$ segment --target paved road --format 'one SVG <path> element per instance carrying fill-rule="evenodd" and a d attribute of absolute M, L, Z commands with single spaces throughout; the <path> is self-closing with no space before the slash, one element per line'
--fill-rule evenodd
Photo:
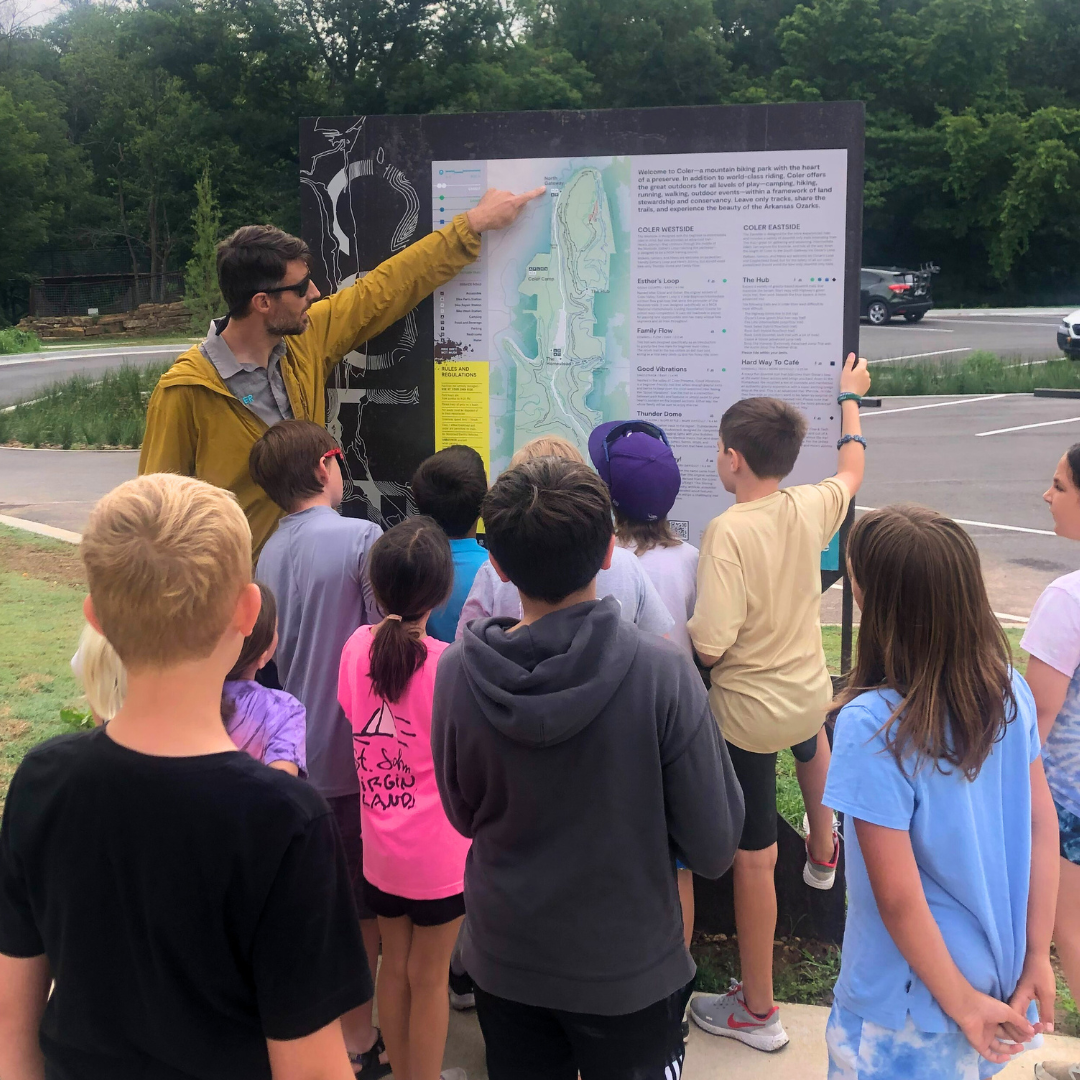
<path fill-rule="evenodd" d="M 0 406 L 31 398 L 41 389 L 76 374 L 92 375 L 127 364 L 142 366 L 173 360 L 188 348 L 188 344 L 142 346 L 134 344 L 113 347 L 79 348 L 0 356 Z"/>
<path fill-rule="evenodd" d="M 860 352 L 870 360 L 878 362 L 886 360 L 959 362 L 972 351 L 982 349 L 1018 359 L 1044 359 L 1061 355 L 1056 342 L 1056 330 L 1065 309 L 1059 314 L 1029 314 L 1019 310 L 1016 315 L 992 314 L 938 315 L 933 311 L 917 324 L 907 324 L 901 317 L 882 327 L 873 327 L 863 322 L 860 332 Z"/>

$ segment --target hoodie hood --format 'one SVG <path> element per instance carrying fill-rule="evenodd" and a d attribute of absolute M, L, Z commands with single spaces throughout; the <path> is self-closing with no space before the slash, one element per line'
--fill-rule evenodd
<path fill-rule="evenodd" d="M 465 627 L 462 639 L 462 665 L 471 690 L 481 712 L 496 729 L 515 742 L 536 747 L 556 745 L 574 736 L 591 723 L 613 697 L 633 662 L 638 639 L 622 620 L 618 601 L 610 597 L 599 601 L 590 601 L 548 614 L 536 622 L 508 634 L 518 620 L 497 617 L 479 620 Z"/>

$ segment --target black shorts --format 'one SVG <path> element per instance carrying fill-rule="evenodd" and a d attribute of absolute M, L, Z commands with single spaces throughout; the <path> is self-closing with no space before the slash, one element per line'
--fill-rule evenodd
<path fill-rule="evenodd" d="M 360 805 L 360 795 L 358 791 L 355 795 L 332 797 L 327 799 L 336 819 L 351 877 L 354 898 L 360 919 L 375 919 L 375 914 L 366 903 L 363 886 L 363 846 L 361 836 Z"/>
<path fill-rule="evenodd" d="M 378 916 L 384 918 L 408 917 L 414 925 L 428 927 L 441 926 L 465 915 L 464 893 L 459 893 L 443 898 L 425 900 L 411 899 L 384 892 L 365 879 L 363 885 L 367 907 Z"/>
<path fill-rule="evenodd" d="M 485 1043 L 489 1080 L 576 1080 L 580 1074 L 581 1080 L 671 1080 L 680 1076 L 685 1052 L 680 1028 L 693 983 L 637 1012 L 621 1015 L 584 1014 L 523 1004 L 486 993 L 479 985 L 475 989 L 477 1012 Z"/>
<path fill-rule="evenodd" d="M 776 792 L 776 775 L 777 753 L 757 753 L 744 750 L 726 742 L 733 768 L 743 790 L 745 813 L 743 832 L 738 846 L 740 850 L 751 851 L 763 850 L 778 842 Z M 791 748 L 796 760 L 803 763 L 811 761 L 816 752 L 817 734 L 811 738 Z"/>

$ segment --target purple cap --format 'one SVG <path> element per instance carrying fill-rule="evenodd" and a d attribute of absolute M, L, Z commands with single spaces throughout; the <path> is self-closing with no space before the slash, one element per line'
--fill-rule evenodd
<path fill-rule="evenodd" d="M 661 428 L 646 421 L 615 421 L 600 425 L 591 432 L 588 443 L 590 457 L 601 478 L 609 488 L 613 504 L 625 518 L 637 521 L 652 521 L 666 518 L 680 490 L 681 478 L 678 465 Z"/>

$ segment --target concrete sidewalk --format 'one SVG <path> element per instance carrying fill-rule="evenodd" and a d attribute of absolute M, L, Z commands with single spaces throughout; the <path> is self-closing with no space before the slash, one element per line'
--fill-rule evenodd
<path fill-rule="evenodd" d="M 828 1069 L 825 1029 L 829 1010 L 823 1007 L 800 1005 L 782 1005 L 782 1018 L 791 1041 L 783 1050 L 770 1054 L 755 1051 L 733 1040 L 712 1036 L 692 1025 L 682 1080 L 826 1080 Z M 458 1066 L 465 1069 L 470 1080 L 487 1080 L 482 1039 L 474 1011 L 452 1013 L 444 1067 Z M 1030 1080 L 1036 1062 L 1046 1060 L 1080 1061 L 1080 1039 L 1049 1036 L 1043 1049 L 1024 1053 L 997 1075 L 1003 1080 Z"/>

